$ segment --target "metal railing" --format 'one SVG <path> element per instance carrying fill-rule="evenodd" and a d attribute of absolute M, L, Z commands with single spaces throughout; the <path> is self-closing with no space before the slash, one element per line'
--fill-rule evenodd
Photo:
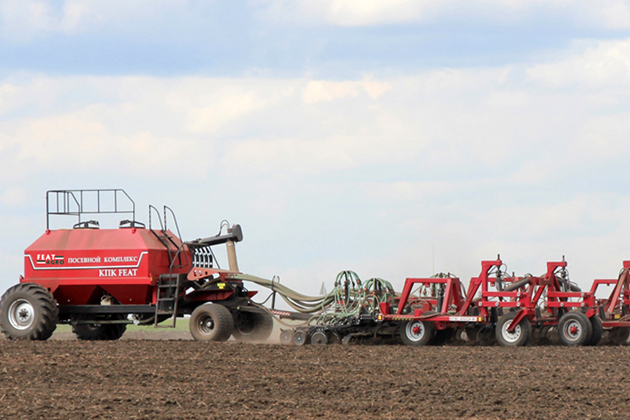
<path fill-rule="evenodd" d="M 88 189 L 84 190 L 49 190 L 46 194 L 46 229 L 50 229 L 50 216 L 76 216 L 79 224 L 82 222 L 82 216 L 89 214 L 132 214 L 131 220 L 135 220 L 135 203 L 127 193 L 121 189 Z"/>

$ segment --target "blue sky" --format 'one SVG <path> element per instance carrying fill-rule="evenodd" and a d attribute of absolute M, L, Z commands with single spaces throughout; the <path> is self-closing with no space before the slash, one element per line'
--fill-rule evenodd
<path fill-rule="evenodd" d="M 435 271 L 451 271 L 466 279 L 479 273 L 479 261 L 501 254 L 511 271 L 544 273 L 546 261 L 566 256 L 574 279 L 585 286 L 595 277 L 614 277 L 628 254 L 626 209 L 630 203 L 626 157 L 630 151 L 630 1 L 511 0 L 459 1 L 360 0 L 284 1 L 29 1 L 6 0 L 0 3 L 0 214 L 3 218 L 0 260 L 5 268 L 0 288 L 10 287 L 22 272 L 23 249 L 44 232 L 44 191 L 68 188 L 125 188 L 137 201 L 139 218 L 145 221 L 147 204 L 167 204 L 176 211 L 185 239 L 214 234 L 223 218 L 242 225 L 246 240 L 238 246 L 241 269 L 267 278 L 278 274 L 284 282 L 306 293 L 317 293 L 322 282 L 331 285 L 338 270 L 353 269 L 363 277 L 381 276 L 400 288 L 406 276 L 429 276 Z"/>

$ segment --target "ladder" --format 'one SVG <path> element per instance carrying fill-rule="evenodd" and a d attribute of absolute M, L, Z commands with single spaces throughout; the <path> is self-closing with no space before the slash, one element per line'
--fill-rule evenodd
<path fill-rule="evenodd" d="M 181 240 L 181 236 L 174 213 L 169 207 L 164 206 L 164 225 L 156 208 L 150 205 L 149 208 L 149 229 L 167 250 L 169 262 L 169 273 L 160 275 L 157 282 L 157 292 L 155 308 L 154 327 L 163 328 L 175 328 L 178 312 L 179 295 L 181 291 L 182 283 L 186 278 L 186 274 L 179 274 L 173 273 L 174 269 L 181 269 L 189 266 L 190 262 L 187 254 L 184 250 L 184 244 Z M 180 246 L 169 233 L 166 226 L 167 210 L 171 213 L 178 233 Z M 151 212 L 153 209 L 157 213 L 161 228 L 160 230 L 153 230 L 151 226 Z M 166 316 L 172 317 L 172 323 L 168 323 L 164 325 L 159 325 L 160 319 Z"/>
<path fill-rule="evenodd" d="M 182 275 L 178 274 L 163 274 L 158 277 L 157 288 L 156 308 L 155 312 L 154 327 L 163 328 L 175 328 L 177 318 L 179 297 L 181 285 L 181 279 Z M 161 326 L 159 323 L 160 318 L 164 317 L 166 315 L 172 318 L 172 322 Z"/>

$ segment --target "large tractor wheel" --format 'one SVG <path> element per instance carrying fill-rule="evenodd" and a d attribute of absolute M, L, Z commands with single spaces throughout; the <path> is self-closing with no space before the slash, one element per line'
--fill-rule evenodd
<path fill-rule="evenodd" d="M 514 319 L 519 314 L 518 310 L 514 312 L 510 312 L 502 316 L 497 323 L 496 330 L 495 329 L 496 338 L 500 345 L 511 347 L 526 346 L 530 341 L 532 334 L 530 321 L 526 318 L 523 318 L 518 324 L 514 326 L 513 330 L 509 332 L 509 327 Z"/>
<path fill-rule="evenodd" d="M 189 323 L 190 332 L 194 339 L 198 341 L 227 341 L 233 332 L 234 327 L 234 323 L 232 315 L 228 309 L 221 305 L 217 304 L 203 304 L 195 309 L 192 313 Z"/>
<path fill-rule="evenodd" d="M 411 321 L 405 322 L 400 325 L 399 332 L 401 339 L 404 344 L 417 346 L 426 345 L 430 342 L 434 335 L 435 331 L 435 326 L 433 322 L 422 321 L 418 320 L 413 320 Z"/>
<path fill-rule="evenodd" d="M 46 340 L 51 336 L 56 328 L 59 310 L 56 301 L 53 296 L 46 288 L 34 283 L 21 283 L 10 288 L 5 292 L 0 301 L 0 328 L 8 339 L 23 340 Z"/>
<path fill-rule="evenodd" d="M 272 315 L 263 309 L 258 311 L 238 311 L 235 316 L 234 323 L 234 329 L 232 334 L 236 340 L 247 342 L 265 341 L 269 337 L 273 329 L 274 323 Z"/>
<path fill-rule="evenodd" d="M 591 340 L 593 332 L 593 328 L 590 320 L 584 313 L 577 311 L 571 311 L 562 316 L 558 324 L 558 334 L 562 343 L 568 346 L 578 346 L 587 345 Z"/>
<path fill-rule="evenodd" d="M 111 341 L 120 339 L 126 330 L 126 324 L 78 324 L 73 325 L 72 330 L 76 335 L 79 340 L 94 341 Z"/>

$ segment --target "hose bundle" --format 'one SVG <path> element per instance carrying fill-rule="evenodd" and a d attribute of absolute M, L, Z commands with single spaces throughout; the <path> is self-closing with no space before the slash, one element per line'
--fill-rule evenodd
<path fill-rule="evenodd" d="M 251 275 L 240 274 L 234 275 L 235 279 L 249 281 L 273 291 L 280 295 L 289 306 L 300 313 L 310 314 L 314 315 L 309 322 L 319 325 L 344 325 L 363 312 L 372 313 L 377 310 L 381 302 L 386 302 L 393 305 L 395 300 L 395 292 L 390 282 L 379 278 L 371 278 L 363 283 L 354 271 L 342 271 L 337 276 L 332 291 L 326 295 L 318 296 L 310 296 L 304 295 L 274 281 Z"/>

